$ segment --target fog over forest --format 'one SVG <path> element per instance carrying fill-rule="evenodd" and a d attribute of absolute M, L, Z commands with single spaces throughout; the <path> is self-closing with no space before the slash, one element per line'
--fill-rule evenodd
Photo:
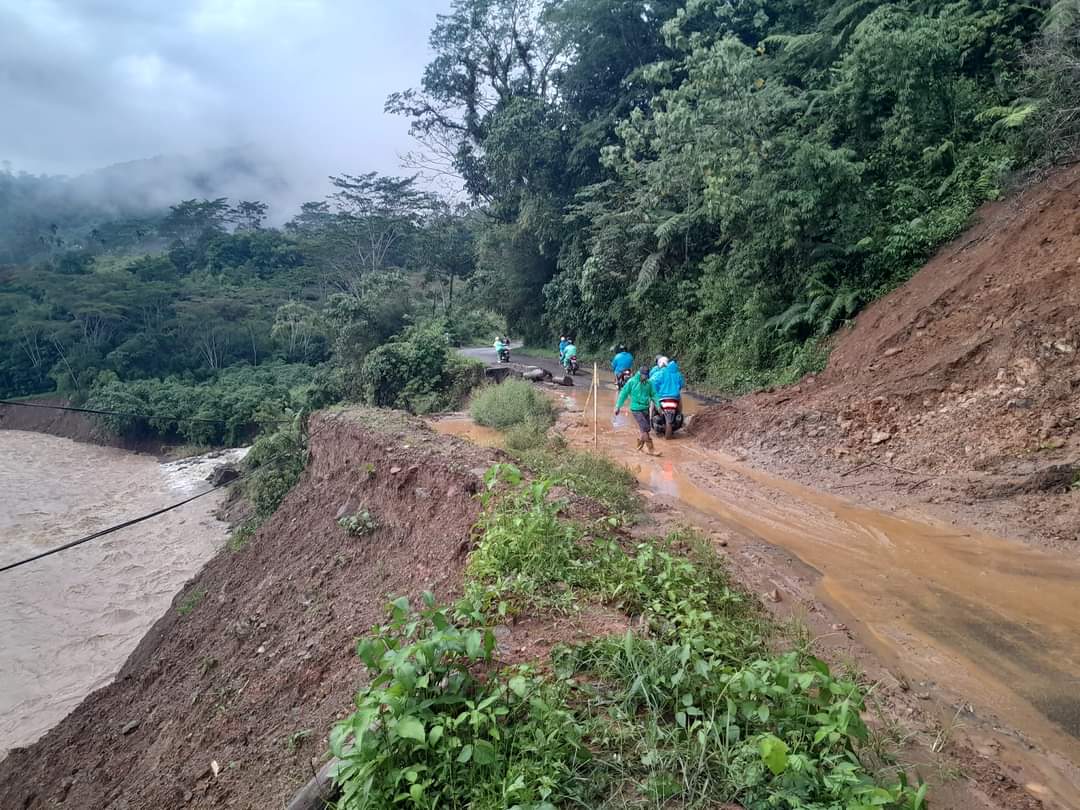
<path fill-rule="evenodd" d="M 145 164 L 134 164 L 82 181 L 81 192 L 108 188 L 119 173 L 128 184 L 152 187 L 155 203 L 168 204 L 184 198 L 217 194 L 267 200 L 276 220 L 294 213 L 283 209 L 327 193 L 326 176 L 344 171 L 398 173 L 399 155 L 411 148 L 407 119 L 382 114 L 386 95 L 412 83 L 428 59 L 427 35 L 436 14 L 449 8 L 448 0 L 410 1 L 408 15 L 393 3 L 292 0 L 267 4 L 246 0 L 203 0 L 181 4 L 152 0 L 45 0 L 33 3 L 0 1 L 0 104 L 6 124 L 0 128 L 0 165 L 10 171 L 76 176 L 116 164 L 165 157 Z M 212 173 L 220 185 L 208 190 L 190 178 Z"/>

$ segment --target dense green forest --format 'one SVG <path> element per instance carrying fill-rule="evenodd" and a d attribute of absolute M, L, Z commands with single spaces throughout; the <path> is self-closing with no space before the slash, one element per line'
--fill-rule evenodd
<path fill-rule="evenodd" d="M 676 354 L 697 383 L 734 391 L 792 379 L 823 361 L 822 339 L 874 298 L 906 279 L 939 244 L 960 232 L 980 202 L 999 196 L 1021 168 L 1072 153 L 1077 143 L 1079 8 L 1075 0 L 1054 4 L 987 0 L 878 2 L 874 0 L 456 0 L 430 34 L 434 57 L 417 88 L 391 96 L 386 109 L 407 116 L 427 151 L 416 160 L 456 172 L 492 222 L 477 237 L 476 293 L 532 341 L 568 330 L 596 349 L 621 340 L 642 351 Z"/>
<path fill-rule="evenodd" d="M 228 420 L 217 432 L 162 420 L 152 427 L 194 440 L 232 440 L 243 423 L 346 397 L 423 411 L 456 399 L 461 369 L 448 347 L 508 328 L 533 343 L 567 331 L 595 350 L 623 340 L 636 351 L 675 354 L 696 385 L 734 391 L 790 380 L 823 362 L 826 337 L 871 300 L 906 279 L 937 246 L 963 229 L 978 204 L 1001 195 L 1023 172 L 1076 154 L 1080 133 L 1080 10 L 1074 0 L 1052 4 L 981 0 L 918 2 L 747 0 L 456 0 L 431 31 L 432 59 L 416 88 L 391 95 L 386 111 L 408 117 L 421 148 L 409 160 L 420 176 L 340 175 L 327 199 L 306 203 L 282 227 L 268 227 L 264 202 L 198 197 L 155 208 L 145 196 L 104 200 L 56 179 L 0 173 L 0 396 L 54 392 L 88 403 L 158 414 L 211 416 Z M 470 204 L 454 207 L 424 184 L 424 172 L 459 177 Z"/>
<path fill-rule="evenodd" d="M 53 391 L 94 407 L 136 413 L 226 420 L 219 426 L 161 418 L 151 422 L 114 420 L 114 429 L 172 434 L 195 443 L 234 441 L 250 426 L 297 409 L 352 398 L 421 410 L 441 407 L 459 384 L 459 365 L 448 347 L 503 328 L 496 316 L 454 305 L 454 284 L 473 272 L 471 217 L 418 187 L 416 180 L 368 175 L 333 177 L 334 193 L 326 200 L 308 203 L 282 228 L 265 227 L 265 203 L 219 199 L 181 201 L 156 218 L 86 222 L 87 232 L 64 245 L 48 244 L 56 228 L 46 228 L 34 261 L 3 267 L 0 297 L 0 391 L 5 397 Z"/>

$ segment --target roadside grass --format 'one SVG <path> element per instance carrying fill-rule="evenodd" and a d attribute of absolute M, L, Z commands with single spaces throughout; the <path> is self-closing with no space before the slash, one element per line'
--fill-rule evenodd
<path fill-rule="evenodd" d="M 532 425 L 537 429 L 549 427 L 555 420 L 555 407 L 551 400 L 529 382 L 517 379 L 509 379 L 501 384 L 482 387 L 474 393 L 470 406 L 470 415 L 478 424 L 504 431 L 515 426 Z"/>
<path fill-rule="evenodd" d="M 595 500 L 621 519 L 628 519 L 640 512 L 641 504 L 637 489 L 637 481 L 632 472 L 624 466 L 598 454 L 569 450 L 561 439 L 556 437 L 539 446 L 535 446 L 515 453 L 517 460 L 539 477 L 547 478 L 577 494 Z"/>
<path fill-rule="evenodd" d="M 556 807 L 709 808 L 734 800 L 749 808 L 922 810 L 926 786 L 911 787 L 901 771 L 878 783 L 870 766 L 884 742 L 871 739 L 861 717 L 866 708 L 861 688 L 803 649 L 772 653 L 775 631 L 757 600 L 733 584 L 723 562 L 704 539 L 689 531 L 637 542 L 611 532 L 605 519 L 583 526 L 560 515 L 565 505 L 552 497 L 555 480 L 543 476 L 529 482 L 514 465 L 497 464 L 487 473 L 476 546 L 467 565 L 464 598 L 442 607 L 427 593 L 418 611 L 403 597 L 392 602 L 389 622 L 358 642 L 357 652 L 372 678 L 356 699 L 356 711 L 333 728 L 329 746 L 339 761 L 335 774 L 338 810 L 393 806 L 552 809 Z M 572 611 L 589 603 L 619 608 L 632 622 L 626 634 L 556 647 L 549 667 L 500 665 L 494 625 L 521 611 L 541 615 Z"/>

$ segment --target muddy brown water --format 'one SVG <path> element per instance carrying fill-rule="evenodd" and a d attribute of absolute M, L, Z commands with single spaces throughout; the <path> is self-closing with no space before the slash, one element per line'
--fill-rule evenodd
<path fill-rule="evenodd" d="M 986 727 L 1000 731 L 1001 757 L 1022 767 L 1028 789 L 1051 807 L 1080 809 L 1080 561 L 928 518 L 879 512 L 748 467 L 735 458 L 704 449 L 687 437 L 655 442 L 662 455 L 653 459 L 634 451 L 635 428 L 628 414 L 612 417 L 615 391 L 607 384 L 600 389 L 597 450 L 630 466 L 646 489 L 676 498 L 693 509 L 787 550 L 822 574 L 817 588 L 823 601 L 852 620 L 852 630 L 896 671 L 914 683 L 931 686 L 944 703 L 965 707 L 954 722 L 962 724 L 977 716 Z M 567 407 L 580 414 L 566 433 L 572 447 L 593 447 L 592 406 L 583 411 L 587 391 L 580 388 L 560 395 Z M 461 418 L 439 421 L 438 429 L 496 445 L 499 435 Z M 685 402 L 689 414 L 697 408 L 693 401 Z"/>
<path fill-rule="evenodd" d="M 214 493 L 149 521 L 0 575 L 0 758 L 11 747 L 30 744 L 60 720 L 90 692 L 110 682 L 145 632 L 168 608 L 175 594 L 225 542 L 227 526 L 212 515 L 221 495 Z M 170 504 L 208 488 L 205 478 L 215 465 L 242 455 L 241 451 L 163 464 L 151 457 L 37 433 L 4 430 L 0 432 L 0 564 L 12 562 Z"/>

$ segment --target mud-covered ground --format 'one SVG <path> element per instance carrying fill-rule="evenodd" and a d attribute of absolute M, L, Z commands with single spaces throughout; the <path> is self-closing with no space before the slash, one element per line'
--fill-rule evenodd
<path fill-rule="evenodd" d="M 983 208 L 976 226 L 942 250 L 906 284 L 860 313 L 851 328 L 840 329 L 826 370 L 791 387 L 747 396 L 706 411 L 697 419 L 693 432 L 701 442 L 738 454 L 756 466 L 865 502 L 939 517 L 1067 553 L 1080 554 L 1080 316 L 1080 166 L 1059 173 L 1019 196 Z"/>

